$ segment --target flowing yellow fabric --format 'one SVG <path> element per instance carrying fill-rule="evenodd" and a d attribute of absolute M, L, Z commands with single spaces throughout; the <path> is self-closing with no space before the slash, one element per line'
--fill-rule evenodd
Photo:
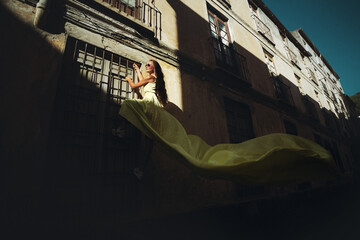
<path fill-rule="evenodd" d="M 199 137 L 194 135 L 188 135 L 183 127 L 177 120 L 177 119 L 160 107 L 155 106 L 152 102 L 133 100 L 127 100 L 123 102 L 120 110 L 120 114 L 147 136 L 155 141 L 157 145 L 167 150 L 168 154 L 173 158 L 185 160 L 184 162 L 195 170 L 210 177 L 216 177 L 228 179 L 244 184 L 278 184 L 299 183 L 304 181 L 333 179 L 339 174 L 331 154 L 319 145 L 309 140 L 296 136 L 285 134 L 271 134 L 253 139 L 237 144 L 220 144 L 213 146 L 209 145 Z"/>

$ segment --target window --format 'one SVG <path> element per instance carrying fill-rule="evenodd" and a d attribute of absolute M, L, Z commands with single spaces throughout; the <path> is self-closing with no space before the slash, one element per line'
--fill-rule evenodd
<path fill-rule="evenodd" d="M 119 9 L 119 11 L 123 12 L 131 16 L 138 18 L 139 9 L 138 8 L 138 0 L 103 0 L 101 1 L 110 4 L 112 8 L 113 7 Z"/>
<path fill-rule="evenodd" d="M 332 97 L 335 103 L 338 104 L 339 104 L 339 102 L 337 98 L 336 97 L 336 96 L 334 92 L 330 92 L 332 93 Z"/>
<path fill-rule="evenodd" d="M 317 79 L 314 72 L 309 68 L 307 66 L 308 75 L 311 81 L 312 81 L 316 84 L 318 85 L 317 80 Z"/>
<path fill-rule="evenodd" d="M 220 62 L 223 63 L 228 66 L 234 66 L 233 55 L 233 53 L 230 44 L 231 41 L 229 32 L 228 27 L 226 21 L 222 20 L 216 15 L 213 13 L 209 11 L 208 13 L 210 28 L 211 36 L 214 50 L 216 59 Z"/>
<path fill-rule="evenodd" d="M 297 81 L 299 90 L 301 94 L 305 94 L 304 93 L 301 83 L 301 79 L 298 75 L 294 74 Z"/>
<path fill-rule="evenodd" d="M 298 133 L 297 129 L 296 124 L 293 123 L 289 121 L 285 120 L 283 120 L 284 125 L 285 129 L 285 130 L 287 134 L 298 135 Z"/>
<path fill-rule="evenodd" d="M 290 105 L 292 105 L 294 104 L 290 86 L 284 83 L 282 79 L 282 76 L 273 76 L 271 78 L 273 82 L 275 90 L 275 95 L 277 99 L 283 103 Z"/>
<path fill-rule="evenodd" d="M 123 15 L 132 16 L 131 21 L 136 19 L 134 27 L 140 28 L 140 32 L 144 30 L 144 25 L 151 29 L 154 33 L 153 37 L 161 39 L 162 14 L 154 4 L 154 3 L 150 4 L 149 1 L 139 0 L 94 0 L 97 2 L 108 8 L 113 10 L 115 12 L 119 12 Z M 138 24 L 141 22 L 143 24 Z"/>
<path fill-rule="evenodd" d="M 322 108 L 322 105 L 319 97 L 319 93 L 318 92 L 314 90 L 314 91 L 316 98 L 317 102 L 318 102 L 320 107 Z"/>
<path fill-rule="evenodd" d="M 253 126 L 252 121 L 251 113 L 249 107 L 246 105 L 233 100 L 232 99 L 224 98 L 226 117 L 230 143 L 238 143 L 254 138 Z"/>
<path fill-rule="evenodd" d="M 325 83 L 323 82 L 321 82 L 322 84 L 323 89 L 326 96 L 329 97 L 329 94 Z"/>
<path fill-rule="evenodd" d="M 272 76 L 277 75 L 274 62 L 273 57 L 271 54 L 264 50 L 265 62 L 269 70 L 270 75 Z"/>
<path fill-rule="evenodd" d="M 54 160 L 61 168 L 60 172 L 79 184 L 92 174 L 102 174 L 104 180 L 113 178 L 115 173 L 123 173 L 132 170 L 135 166 L 137 158 L 127 153 L 137 151 L 132 141 L 118 141 L 111 133 L 113 129 L 119 126 L 119 116 L 118 112 L 122 101 L 127 98 L 137 98 L 123 77 L 129 75 L 137 82 L 136 74 L 132 66 L 136 62 L 85 42 L 70 37 L 67 39 L 58 90 L 53 111 L 53 118 L 49 140 L 49 149 L 55 150 L 49 152 Z M 106 180 L 106 188 L 96 194 L 103 197 L 98 199 L 103 204 L 112 205 L 108 209 L 115 209 L 115 202 L 127 207 L 116 208 L 119 213 L 128 211 L 129 203 L 136 198 L 132 192 L 127 192 L 127 189 L 135 189 L 137 185 L 132 180 L 131 176 L 123 175 L 121 181 L 125 184 L 111 183 Z M 131 125 L 127 129 L 133 138 L 137 138 L 141 134 Z M 77 176 L 76 179 L 69 176 Z M 107 197 L 112 195 L 111 200 Z M 82 185 L 78 185 L 80 190 Z M 112 188 L 110 184 L 114 184 Z"/>

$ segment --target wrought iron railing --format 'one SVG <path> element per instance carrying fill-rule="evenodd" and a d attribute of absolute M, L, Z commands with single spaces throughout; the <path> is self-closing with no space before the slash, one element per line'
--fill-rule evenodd
<path fill-rule="evenodd" d="M 325 78 L 323 78 L 320 80 L 322 85 L 323 89 L 324 92 L 327 97 L 331 98 L 331 97 L 324 82 L 325 80 Z"/>
<path fill-rule="evenodd" d="M 154 32 L 154 36 L 161 39 L 162 21 L 162 15 L 160 11 L 155 7 L 153 7 L 146 3 L 141 0 L 94 0 L 99 2 L 106 3 L 111 6 L 108 6 L 116 9 L 120 12 L 122 12 L 139 20 L 143 23 L 147 25 L 148 27 L 152 28 Z"/>
<path fill-rule="evenodd" d="M 270 28 L 264 23 L 254 14 L 252 14 L 252 18 L 254 19 L 256 26 L 257 29 L 255 29 L 259 32 L 272 42 L 273 42 L 273 40 Z"/>
<path fill-rule="evenodd" d="M 209 39 L 211 43 L 214 50 L 216 61 L 216 65 L 217 65 L 225 69 L 238 75 L 243 80 L 248 82 L 249 81 L 249 77 L 247 64 L 246 57 L 245 57 L 236 51 L 233 45 L 231 44 L 228 46 L 221 42 L 223 41 L 213 37 Z"/>
<path fill-rule="evenodd" d="M 281 79 L 280 76 L 273 76 L 272 78 L 271 76 L 275 89 L 275 95 L 278 100 L 285 103 L 292 105 L 294 105 L 293 96 L 292 98 L 291 90 L 290 86 L 286 85 Z"/>
<path fill-rule="evenodd" d="M 287 53 L 288 57 L 294 64 L 299 65 L 299 62 L 297 57 L 295 53 L 287 46 L 285 46 L 285 49 Z"/>
<path fill-rule="evenodd" d="M 311 69 L 307 67 L 308 76 L 311 80 L 317 84 L 318 84 L 317 81 L 316 77 L 314 73 Z"/>

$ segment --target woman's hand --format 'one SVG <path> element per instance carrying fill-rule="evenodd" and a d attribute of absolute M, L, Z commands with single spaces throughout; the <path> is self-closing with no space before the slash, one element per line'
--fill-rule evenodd
<path fill-rule="evenodd" d="M 129 82 L 130 80 L 131 82 L 131 78 L 127 76 L 126 75 L 125 80 Z"/>

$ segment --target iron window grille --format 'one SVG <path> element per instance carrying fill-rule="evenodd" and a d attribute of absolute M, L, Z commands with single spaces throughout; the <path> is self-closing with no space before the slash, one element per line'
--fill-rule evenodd
<path fill-rule="evenodd" d="M 139 160 L 136 154 L 132 154 L 136 149 L 139 132 L 131 126 L 127 127 L 130 139 L 120 140 L 111 134 L 112 130 L 119 126 L 119 109 L 121 104 L 125 99 L 138 98 L 124 79 L 125 76 L 130 76 L 137 83 L 136 74 L 132 66 L 136 62 L 85 42 L 69 37 L 67 40 L 62 69 L 54 110 L 51 130 L 50 145 L 54 150 L 49 157 L 57 159 L 51 162 L 56 163 L 56 169 L 70 184 L 70 188 L 79 188 L 79 195 L 74 196 L 74 201 L 81 201 L 87 203 L 80 206 L 82 212 L 87 216 L 87 211 L 95 211 L 95 214 L 114 216 L 118 218 L 129 216 L 139 209 L 138 195 L 138 184 L 132 173 L 134 168 Z M 59 194 L 67 196 L 71 190 L 63 189 Z M 84 189 L 91 189 L 94 185 L 99 186 L 88 192 Z"/>

